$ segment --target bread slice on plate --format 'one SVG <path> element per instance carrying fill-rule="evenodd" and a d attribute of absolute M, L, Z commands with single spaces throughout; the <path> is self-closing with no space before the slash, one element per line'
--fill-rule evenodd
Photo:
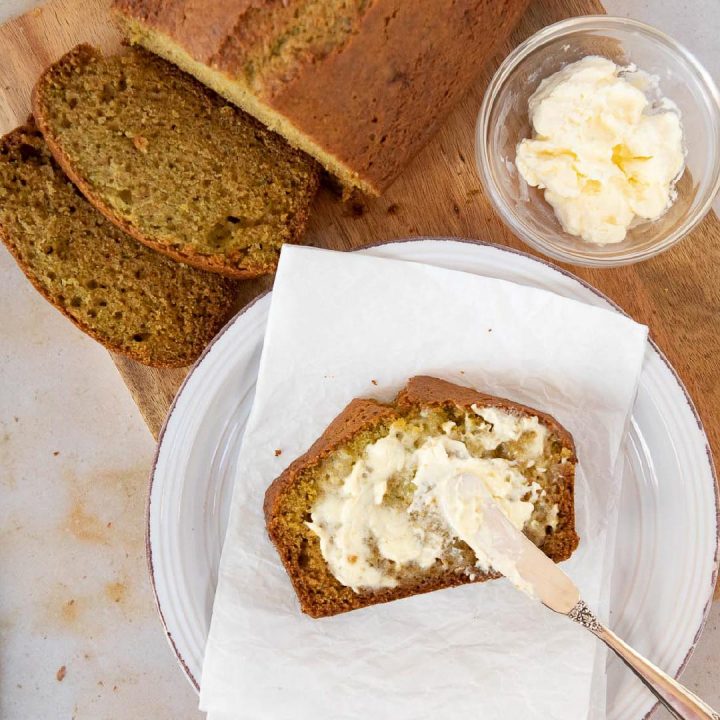
<path fill-rule="evenodd" d="M 88 203 L 54 161 L 39 131 L 33 125 L 16 129 L 0 140 L 0 237 L 35 288 L 81 329 L 110 349 L 151 366 L 181 367 L 192 363 L 232 313 L 237 286 L 235 281 L 180 264 L 143 246 L 110 223 Z"/>
<path fill-rule="evenodd" d="M 139 48 L 107 58 L 88 45 L 79 45 L 45 71 L 33 92 L 33 113 L 57 161 L 95 207 L 118 226 L 143 243 L 182 262 L 232 277 L 252 277 L 274 272 L 283 242 L 300 242 L 318 183 L 318 165 L 235 107 L 169 63 Z"/>
<path fill-rule="evenodd" d="M 576 459 L 572 437 L 556 420 L 543 412 L 431 377 L 413 377 L 390 405 L 367 399 L 354 399 L 307 452 L 291 464 L 267 489 L 264 506 L 268 533 L 295 588 L 303 612 L 317 618 L 431 591 L 500 577 L 489 567 L 483 567 L 469 546 L 458 537 L 444 519 L 434 494 L 450 468 L 468 469 L 482 478 L 507 516 L 556 563 L 569 558 L 578 545 L 574 516 L 574 474 Z"/>

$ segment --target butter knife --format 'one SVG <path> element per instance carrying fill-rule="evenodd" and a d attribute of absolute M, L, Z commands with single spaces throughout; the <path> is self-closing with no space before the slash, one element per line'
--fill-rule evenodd
<path fill-rule="evenodd" d="M 693 693 L 641 655 L 599 621 L 581 598 L 578 588 L 566 574 L 531 541 L 514 527 L 488 493 L 484 491 L 480 493 L 483 516 L 483 524 L 492 538 L 491 547 L 486 552 L 492 566 L 502 573 L 502 565 L 515 566 L 512 573 L 506 573 L 518 588 L 527 592 L 529 587 L 532 595 L 550 609 L 566 616 L 592 633 L 616 653 L 669 711 L 673 716 L 682 720 L 720 720 L 720 715 Z M 478 482 L 472 482 L 472 491 L 478 497 Z M 487 546 L 487 533 L 477 540 Z"/>

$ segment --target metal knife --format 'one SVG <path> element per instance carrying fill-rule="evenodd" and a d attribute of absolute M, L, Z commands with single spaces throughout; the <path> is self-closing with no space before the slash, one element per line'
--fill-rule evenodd
<path fill-rule="evenodd" d="M 521 582 L 514 582 L 518 588 L 527 592 L 527 585 L 531 587 L 533 596 L 554 612 L 565 615 L 591 632 L 615 652 L 654 694 L 673 716 L 682 720 L 720 720 L 720 715 L 693 693 L 638 653 L 599 621 L 581 598 L 578 588 L 566 574 L 531 541 L 513 526 L 487 491 L 478 492 L 477 478 L 463 477 L 468 479 L 468 491 L 480 497 L 483 514 L 483 524 L 491 534 L 493 547 L 487 548 L 487 541 L 482 545 L 492 564 L 501 573 L 500 567 L 510 559 Z M 479 542 L 487 538 L 478 536 Z M 495 556 L 497 566 L 492 562 Z"/>

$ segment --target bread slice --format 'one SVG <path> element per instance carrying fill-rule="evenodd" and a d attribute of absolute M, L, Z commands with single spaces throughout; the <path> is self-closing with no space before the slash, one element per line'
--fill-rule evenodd
<path fill-rule="evenodd" d="M 578 544 L 574 516 L 574 471 L 576 460 L 573 441 L 569 433 L 548 414 L 432 377 L 413 377 L 390 405 L 367 399 L 354 399 L 307 452 L 290 465 L 266 490 L 264 509 L 268 531 L 296 591 L 303 612 L 317 618 L 430 591 L 500 577 L 496 572 L 477 569 L 475 553 L 462 540 L 448 536 L 440 556 L 428 567 L 388 560 L 380 550 L 382 539 L 369 533 L 364 539 L 368 547 L 367 562 L 387 581 L 384 586 L 352 588 L 338 580 L 325 558 L 318 533 L 318 509 L 327 497 L 339 498 L 338 490 L 359 460 L 368 460 L 367 447 L 395 432 L 413 449 L 427 440 L 443 436 L 464 442 L 471 457 L 513 460 L 525 480 L 540 485 L 530 517 L 522 529 L 554 562 L 568 559 Z M 402 470 L 389 478 L 381 504 L 407 514 L 413 499 L 416 477 L 413 470 Z M 497 417 L 527 424 L 519 439 L 497 442 L 505 431 L 480 417 L 476 409 L 488 414 L 487 409 L 497 411 Z M 531 461 L 527 449 L 532 447 L 537 457 Z M 348 563 L 362 562 L 356 557 L 348 556 Z M 354 539 L 361 531 L 353 527 Z M 444 534 L 448 528 L 434 529 Z"/>
<path fill-rule="evenodd" d="M 382 193 L 429 140 L 509 34 L 528 4 L 527 0 L 462 0 L 380 0 L 348 2 L 342 0 L 206 3 L 183 0 L 114 0 L 115 11 L 131 40 L 174 62 L 284 136 L 290 143 L 314 157 L 347 186 L 374 195 Z"/>
<path fill-rule="evenodd" d="M 33 109 L 38 124 L 58 162 L 95 207 L 118 226 L 143 243 L 182 262 L 232 277 L 252 277 L 274 272 L 283 242 L 300 242 L 319 180 L 316 163 L 168 62 L 137 48 L 119 56 L 105 57 L 88 45 L 79 45 L 44 72 L 33 92 Z"/>
<path fill-rule="evenodd" d="M 81 329 L 110 349 L 152 366 L 182 367 L 192 363 L 230 316 L 237 288 L 236 282 L 177 263 L 145 247 L 112 225 L 87 202 L 54 161 L 39 131 L 33 126 L 23 126 L 0 139 L 0 236 L 25 274 L 38 291 Z"/>

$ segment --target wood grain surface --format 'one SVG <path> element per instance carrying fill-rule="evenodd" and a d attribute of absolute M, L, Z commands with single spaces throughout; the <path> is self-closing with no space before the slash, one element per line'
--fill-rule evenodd
<path fill-rule="evenodd" d="M 507 230 L 484 197 L 474 163 L 474 127 L 483 92 L 496 66 L 511 48 L 543 26 L 568 16 L 603 12 L 599 3 L 592 0 L 534 0 L 518 28 L 439 132 L 382 198 L 343 203 L 333 191 L 324 187 L 316 198 L 307 237 L 310 244 L 344 250 L 379 241 L 425 235 L 460 236 L 494 242 L 533 253 Z M 692 234 L 671 250 L 647 262 L 621 268 L 597 270 L 569 267 L 570 271 L 598 288 L 638 321 L 649 325 L 651 334 L 676 369 L 697 406 L 707 432 L 716 462 L 720 456 L 720 299 L 720 223 L 712 212 Z M 118 48 L 120 39 L 108 13 L 109 0 L 56 0 L 0 28 L 0 132 L 8 131 L 28 117 L 31 87 L 44 67 L 80 41 L 90 41 L 109 51 Z M 152 433 L 157 436 L 168 408 L 187 370 L 153 370 L 116 356 L 115 361 Z M 243 302 L 269 286 L 269 280 L 245 283 Z"/>

